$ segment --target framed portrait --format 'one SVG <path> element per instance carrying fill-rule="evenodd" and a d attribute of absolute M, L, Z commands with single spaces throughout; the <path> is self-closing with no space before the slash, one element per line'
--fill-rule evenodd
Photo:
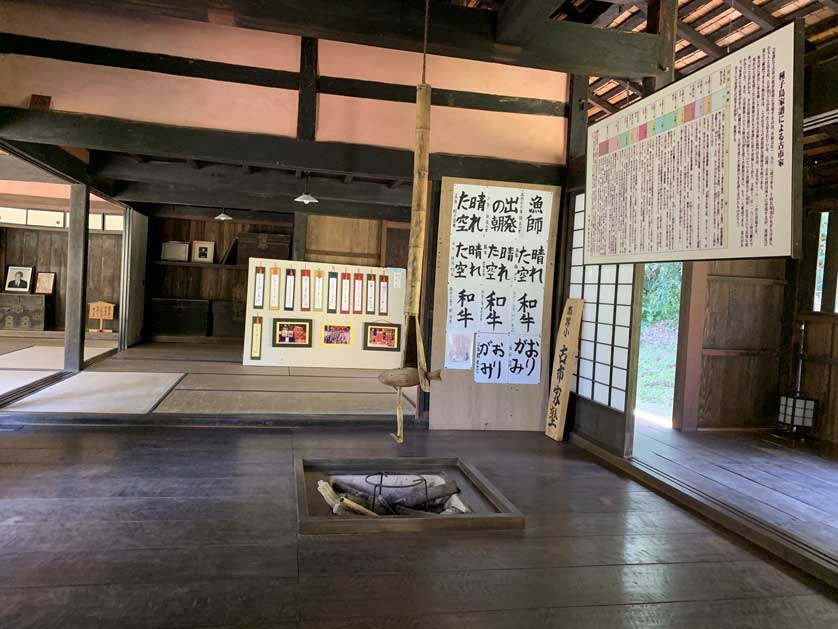
<path fill-rule="evenodd" d="M 32 289 L 32 279 L 34 268 L 22 266 L 7 266 L 6 280 L 4 286 L 5 292 L 30 293 Z"/>
<path fill-rule="evenodd" d="M 53 272 L 39 272 L 36 274 L 35 293 L 38 294 L 52 295 L 54 291 L 56 274 Z"/>
<path fill-rule="evenodd" d="M 197 240 L 192 242 L 192 254 L 191 261 L 210 264 L 214 262 L 215 243 L 212 241 L 201 241 Z"/>
<path fill-rule="evenodd" d="M 324 346 L 337 347 L 346 346 L 351 346 L 352 326 L 344 324 L 323 324 L 321 341 Z"/>
<path fill-rule="evenodd" d="M 161 256 L 161 260 L 168 261 L 189 261 L 189 253 L 190 243 L 188 242 L 168 241 L 162 243 Z"/>
<path fill-rule="evenodd" d="M 399 351 L 401 338 L 401 324 L 381 323 L 364 323 L 364 350 L 387 351 Z"/>
<path fill-rule="evenodd" d="M 312 348 L 312 325 L 313 323 L 311 319 L 288 319 L 274 318 L 273 324 L 272 347 L 293 347 Z"/>

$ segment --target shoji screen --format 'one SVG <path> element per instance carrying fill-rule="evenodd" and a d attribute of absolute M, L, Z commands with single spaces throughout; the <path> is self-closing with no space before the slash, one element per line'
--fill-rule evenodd
<path fill-rule="evenodd" d="M 606 265 L 583 265 L 585 207 L 584 194 L 575 196 L 574 207 L 569 298 L 583 298 L 585 302 L 581 332 L 579 358 L 572 390 L 578 395 L 619 411 L 625 410 L 629 355 L 629 347 L 634 264 Z"/>

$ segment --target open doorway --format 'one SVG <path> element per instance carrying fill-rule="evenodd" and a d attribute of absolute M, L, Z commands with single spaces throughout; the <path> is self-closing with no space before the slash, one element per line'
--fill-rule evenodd
<path fill-rule="evenodd" d="M 639 349 L 637 394 L 635 414 L 638 421 L 651 423 L 671 429 L 674 394 L 681 287 L 683 264 L 679 262 L 646 264 L 643 295 L 640 343 Z"/>

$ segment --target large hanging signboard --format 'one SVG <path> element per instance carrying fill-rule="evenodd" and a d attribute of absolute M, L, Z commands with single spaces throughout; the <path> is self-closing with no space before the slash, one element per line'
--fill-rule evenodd
<path fill-rule="evenodd" d="M 406 279 L 404 269 L 384 268 L 251 258 L 249 264 L 245 338 L 243 364 L 257 366 L 285 366 L 389 369 L 399 367 L 404 346 L 403 327 Z"/>
<path fill-rule="evenodd" d="M 432 354 L 436 368 L 445 368 L 442 384 L 435 383 L 431 403 L 431 424 L 435 427 L 458 427 L 435 422 L 435 409 L 447 409 L 446 416 L 472 397 L 470 391 L 482 391 L 483 402 L 471 404 L 468 414 L 484 417 L 481 425 L 461 427 L 536 429 L 543 416 L 547 382 L 545 369 L 548 362 L 550 302 L 559 195 L 559 188 L 474 180 L 444 178 L 439 222 L 440 226 L 434 320 L 444 322 L 445 335 L 435 335 Z M 510 420 L 512 391 L 526 391 L 527 387 L 519 385 L 533 385 L 529 392 L 530 403 L 540 405 L 532 417 L 519 405 L 520 417 Z M 525 426 L 513 422 L 529 422 Z"/>
<path fill-rule="evenodd" d="M 587 183 L 584 263 L 588 264 L 680 260 L 744 258 L 796 255 L 801 221 L 802 132 L 802 90 L 802 28 L 790 24 L 589 127 L 587 150 Z"/>

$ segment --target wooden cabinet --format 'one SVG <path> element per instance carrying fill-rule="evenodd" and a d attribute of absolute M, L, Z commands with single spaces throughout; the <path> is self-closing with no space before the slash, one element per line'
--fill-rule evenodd
<path fill-rule="evenodd" d="M 151 298 L 151 331 L 153 335 L 182 335 L 205 336 L 209 335 L 210 301 L 205 300 L 162 298 Z"/>
<path fill-rule="evenodd" d="M 54 304 L 52 295 L 19 294 L 15 293 L 0 293 L 0 329 L 13 330 L 37 330 L 41 331 L 51 329 L 53 325 Z"/>
<path fill-rule="evenodd" d="M 212 301 L 212 336 L 219 337 L 236 337 L 243 338 L 245 327 L 245 304 L 229 301 Z"/>

